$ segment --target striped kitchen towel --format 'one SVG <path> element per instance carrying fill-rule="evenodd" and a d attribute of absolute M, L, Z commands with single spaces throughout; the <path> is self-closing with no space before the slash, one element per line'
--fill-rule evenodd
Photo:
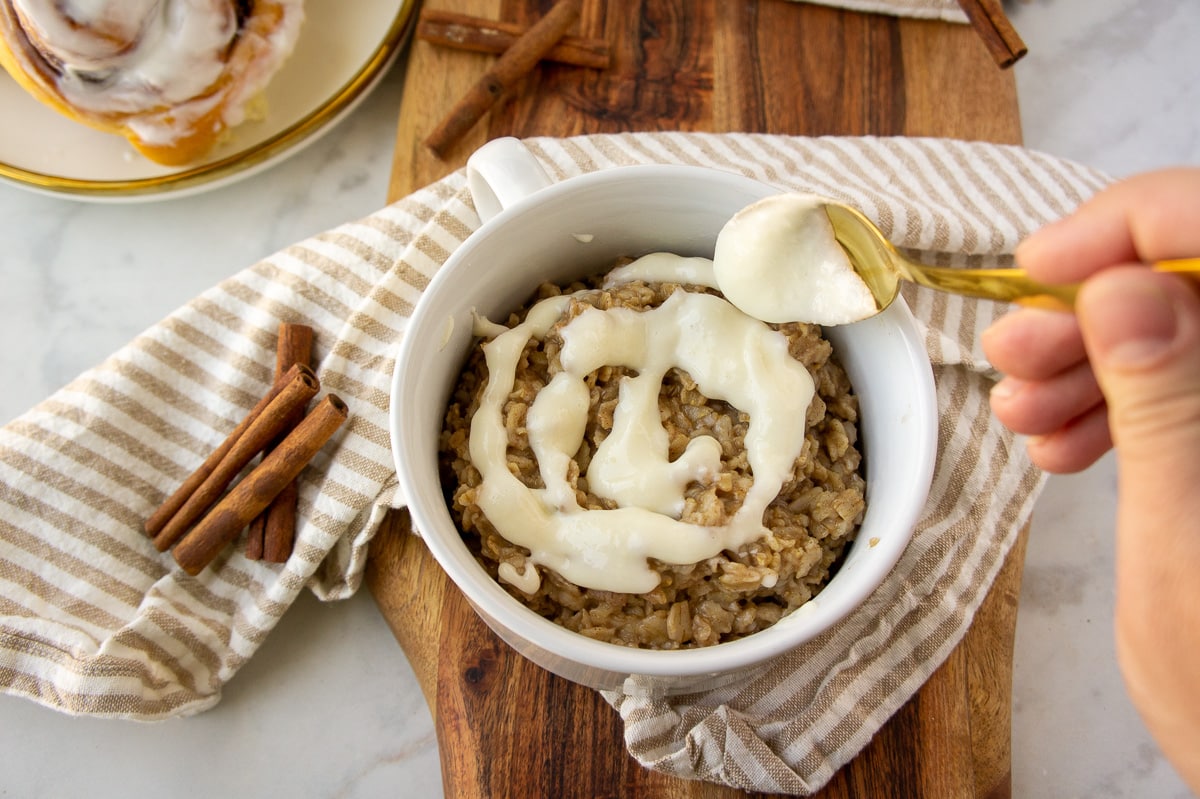
<path fill-rule="evenodd" d="M 856 11 L 920 18 L 937 19 L 950 22 L 967 23 L 967 18 L 957 0 L 801 0 L 805 2 L 843 8 Z"/>
<path fill-rule="evenodd" d="M 69 713 L 153 720 L 209 708 L 305 587 L 326 599 L 345 598 L 360 587 L 369 541 L 389 507 L 399 506 L 386 422 L 391 374 L 407 318 L 432 274 L 479 224 L 459 171 L 377 212 L 282 250 L 202 294 L 0 431 L 0 689 Z M 960 639 L 1034 503 L 1043 480 L 1010 434 L 990 418 L 986 396 L 995 376 L 978 348 L 978 333 L 1006 310 L 994 304 L 912 289 L 905 296 L 922 325 L 935 372 L 940 414 L 940 457 L 926 511 L 898 568 L 870 602 L 835 629 L 746 681 L 698 695 L 666 698 L 647 692 L 605 696 L 625 719 L 628 750 L 647 767 L 747 788 L 802 794 L 817 789 L 916 691 Z M 744 174 L 783 189 L 827 194 L 862 208 L 899 245 L 942 264 L 1003 265 L 1022 236 L 1069 211 L 1108 182 L 1103 175 L 1082 166 L 1017 147 L 932 139 L 791 137 L 742 134 L 644 133 L 527 141 L 554 179 L 621 165 L 652 162 L 703 165 Z M 197 577 L 188 577 L 141 532 L 144 519 L 225 436 L 270 384 L 279 322 L 305 323 L 315 330 L 314 365 L 324 387 L 349 403 L 351 419 L 302 474 L 296 551 L 285 565 L 246 560 L 240 540 Z"/>

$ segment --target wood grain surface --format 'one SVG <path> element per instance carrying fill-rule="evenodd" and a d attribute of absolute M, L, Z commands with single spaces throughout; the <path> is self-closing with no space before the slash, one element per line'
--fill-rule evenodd
<path fill-rule="evenodd" d="M 495 58 L 414 41 L 409 52 L 389 197 L 397 199 L 461 166 L 471 151 L 492 137 L 656 130 L 746 131 L 809 135 L 886 135 L 941 136 L 1019 144 L 1020 125 L 1013 77 L 997 68 L 976 34 L 967 26 L 863 14 L 785 0 L 585 0 L 576 35 L 607 39 L 613 52 L 609 69 L 600 71 L 543 62 L 440 160 L 420 143 Z M 486 628 L 408 527 L 407 513 L 395 512 L 373 542 L 366 583 L 411 663 L 436 721 L 446 797 L 653 797 L 669 799 L 764 796 L 666 776 L 640 767 L 623 748 L 621 720 L 595 692 L 553 676 L 519 657 Z M 822 791 L 820 797 L 976 797 L 995 799 L 1010 796 L 1011 656 L 1024 547 L 1023 534 L 963 642 L 920 691 Z M 529 25 L 552 5 L 551 0 L 428 0 L 425 7 Z"/>

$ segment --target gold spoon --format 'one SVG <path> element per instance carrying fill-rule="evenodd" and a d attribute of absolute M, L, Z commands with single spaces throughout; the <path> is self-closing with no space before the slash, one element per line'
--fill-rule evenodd
<path fill-rule="evenodd" d="M 901 279 L 941 291 L 979 298 L 1015 302 L 1025 306 L 1072 312 L 1079 284 L 1048 285 L 1033 280 L 1020 268 L 975 269 L 936 267 L 917 263 L 903 256 L 871 221 L 856 209 L 827 200 L 824 207 L 832 226 L 836 239 L 846 252 L 852 265 L 878 303 L 881 312 L 898 296 Z M 1200 276 L 1200 257 L 1156 262 L 1150 266 L 1155 270 Z"/>

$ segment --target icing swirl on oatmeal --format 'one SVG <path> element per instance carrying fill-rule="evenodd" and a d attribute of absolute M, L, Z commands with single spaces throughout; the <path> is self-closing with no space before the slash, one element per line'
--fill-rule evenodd
<path fill-rule="evenodd" d="M 489 378 L 470 427 L 469 456 L 482 477 L 475 501 L 502 537 L 531 551 L 529 563 L 551 568 L 576 585 L 619 592 L 644 593 L 657 587 L 660 577 L 647 563 L 649 557 L 670 564 L 692 564 L 765 536 L 763 513 L 788 478 L 805 441 L 805 412 L 816 389 L 806 368 L 790 356 L 785 336 L 741 312 L 724 299 L 708 294 L 676 291 L 659 307 L 644 311 L 587 308 L 562 327 L 561 370 L 539 394 L 528 412 L 526 428 L 545 488 L 528 488 L 509 471 L 506 460 L 508 437 L 502 408 L 514 385 L 514 373 L 528 341 L 543 338 L 562 317 L 571 300 L 563 295 L 535 304 L 523 322 L 508 330 L 482 320 L 476 332 L 493 337 L 484 346 Z M 725 526 L 703 526 L 680 521 L 687 484 L 712 482 L 720 469 L 720 443 L 710 436 L 695 437 L 682 456 L 671 462 L 657 401 L 663 378 L 673 366 L 687 371 L 705 396 L 726 401 L 751 417 L 744 442 L 754 482 L 737 512 Z M 586 477 L 590 491 L 618 503 L 613 510 L 582 509 L 568 480 L 568 466 L 583 441 L 588 409 L 587 374 L 606 364 L 637 372 L 622 382 L 611 432 L 593 455 Z M 701 284 L 711 282 L 711 262 L 655 253 L 611 274 L 611 281 L 621 282 L 646 277 Z M 502 578 L 530 594 L 538 587 L 535 571 L 529 564 L 522 573 L 511 567 L 500 570 Z"/>

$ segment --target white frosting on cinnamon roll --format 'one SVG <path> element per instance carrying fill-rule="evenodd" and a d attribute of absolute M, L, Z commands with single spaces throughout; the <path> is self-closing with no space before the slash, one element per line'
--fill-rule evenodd
<path fill-rule="evenodd" d="M 122 133 L 150 158 L 167 163 L 184 163 L 203 155 L 218 139 L 223 131 L 244 121 L 247 104 L 259 95 L 294 47 L 303 17 L 301 0 L 9 0 L 0 0 L 0 29 L 5 47 L 0 62 L 33 94 L 63 112 L 99 128 Z"/>

